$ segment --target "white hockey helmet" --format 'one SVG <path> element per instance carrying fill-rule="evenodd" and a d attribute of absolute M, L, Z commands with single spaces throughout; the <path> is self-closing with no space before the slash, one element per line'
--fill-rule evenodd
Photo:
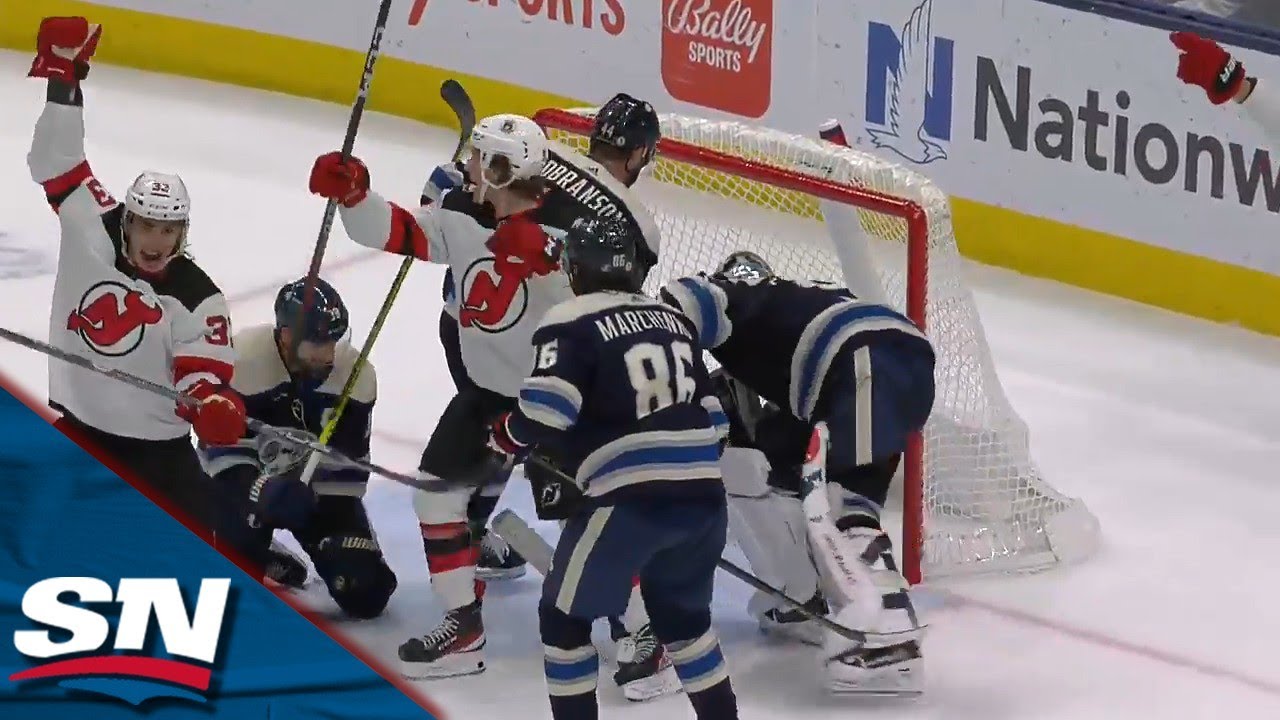
<path fill-rule="evenodd" d="M 481 168 L 488 171 L 495 157 L 505 157 L 511 172 L 509 178 L 499 184 L 492 182 L 487 176 L 481 179 L 485 184 L 498 188 L 504 187 L 514 180 L 534 178 L 540 175 L 549 155 L 549 145 L 547 137 L 541 127 L 531 119 L 517 114 L 500 114 L 484 118 L 473 129 L 470 140 L 474 152 L 479 152 Z"/>
<path fill-rule="evenodd" d="M 134 215 L 156 221 L 173 222 L 182 222 L 184 226 L 175 254 L 183 252 L 189 227 L 190 197 L 184 182 L 178 175 L 149 171 L 144 171 L 134 180 L 127 193 L 125 201 L 126 217 Z"/>

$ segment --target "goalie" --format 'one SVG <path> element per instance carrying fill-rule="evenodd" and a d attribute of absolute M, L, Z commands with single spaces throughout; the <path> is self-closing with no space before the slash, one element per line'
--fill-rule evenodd
<path fill-rule="evenodd" d="M 811 598 L 808 609 L 821 614 L 827 599 L 835 603 L 834 621 L 849 628 L 883 635 L 859 646 L 829 631 L 821 639 L 831 690 L 858 693 L 918 693 L 921 665 L 918 621 L 905 582 L 892 557 L 892 543 L 881 527 L 880 512 L 909 435 L 923 427 L 934 405 L 934 353 L 931 343 L 910 320 L 886 306 L 858 301 L 847 289 L 830 283 L 804 283 L 778 278 L 764 259 L 748 251 L 731 254 L 717 272 L 678 279 L 664 287 L 660 297 L 695 321 L 699 344 L 721 364 L 721 403 L 738 426 L 722 459 L 731 509 L 731 528 L 756 572 L 798 599 Z M 830 521 L 801 510 L 801 468 L 808 458 L 811 426 L 825 423 L 833 440 L 826 451 Z M 849 591 L 869 574 L 884 606 L 870 610 Z M 752 601 L 766 626 L 794 625 L 801 618 Z M 824 572 L 815 572 L 803 537 L 835 524 L 814 552 Z M 868 568 L 847 568 L 836 554 L 861 558 Z M 791 353 L 760 352 L 766 347 L 795 348 Z"/>

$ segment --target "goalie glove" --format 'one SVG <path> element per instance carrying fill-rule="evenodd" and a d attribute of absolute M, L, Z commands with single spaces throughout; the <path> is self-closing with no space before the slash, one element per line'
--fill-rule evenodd
<path fill-rule="evenodd" d="M 1190 32 L 1172 32 L 1169 39 L 1180 51 L 1176 76 L 1186 84 L 1201 87 L 1213 104 L 1219 105 L 1237 97 L 1246 79 L 1245 69 L 1242 63 L 1233 57 L 1215 41 Z"/>

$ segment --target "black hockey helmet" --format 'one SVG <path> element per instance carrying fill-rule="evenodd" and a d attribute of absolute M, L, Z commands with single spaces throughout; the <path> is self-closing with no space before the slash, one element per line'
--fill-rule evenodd
<path fill-rule="evenodd" d="M 773 277 L 774 273 L 770 265 L 760 256 L 754 252 L 742 250 L 732 253 L 720 265 L 716 274 L 729 279 L 756 280 L 763 280 Z"/>
<path fill-rule="evenodd" d="M 631 168 L 636 174 L 653 159 L 661 134 L 660 122 L 657 114 L 651 104 L 624 93 L 619 93 L 603 105 L 596 113 L 593 129 L 590 135 L 590 149 L 593 154 L 598 146 L 607 146 L 628 155 L 638 149 L 644 149 L 643 163 L 639 167 Z"/>
<path fill-rule="evenodd" d="M 575 293 L 580 295 L 605 290 L 625 292 L 639 292 L 643 283 L 645 270 L 639 259 L 641 240 L 620 220 L 591 217 L 576 220 L 565 238 L 564 247 L 565 264 Z"/>
<path fill-rule="evenodd" d="M 348 310 L 336 290 L 323 279 L 317 278 L 301 322 L 301 340 L 319 343 L 337 342 L 346 334 L 349 326 Z M 299 312 L 303 311 L 306 298 L 306 279 L 303 278 L 283 285 L 277 294 L 274 307 L 277 332 L 293 325 Z"/>

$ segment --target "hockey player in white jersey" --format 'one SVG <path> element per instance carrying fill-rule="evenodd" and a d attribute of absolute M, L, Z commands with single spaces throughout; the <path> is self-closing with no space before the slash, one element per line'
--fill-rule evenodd
<path fill-rule="evenodd" d="M 193 407 L 175 406 L 174 401 L 54 359 L 49 368 L 50 404 L 63 415 L 56 423 L 62 431 L 104 452 L 121 469 L 158 491 L 183 516 L 203 527 L 213 526 L 222 516 L 190 439 L 192 427 L 201 440 L 212 445 L 235 442 L 245 428 L 243 400 L 229 387 L 234 361 L 229 313 L 221 290 L 185 252 L 189 225 L 190 198 L 179 176 L 145 171 L 134 181 L 121 204 L 95 176 L 85 155 L 82 82 L 103 29 L 81 17 L 50 17 L 42 22 L 37 36 L 38 53 L 28 75 L 47 79 L 47 101 L 36 125 L 28 161 L 32 179 L 41 184 L 61 226 L 61 240 L 48 335 L 53 346 L 87 358 L 102 367 L 124 371 L 189 395 L 198 403 Z"/>
<path fill-rule="evenodd" d="M 1170 40 L 1179 51 L 1177 77 L 1186 84 L 1203 88 L 1211 104 L 1222 105 L 1229 103 L 1242 107 L 1244 113 L 1275 141 L 1280 142 L 1280 91 L 1257 77 L 1248 75 L 1243 64 L 1215 41 L 1190 32 L 1171 32 Z"/>
<path fill-rule="evenodd" d="M 487 450 L 489 423 L 515 406 L 519 386 L 532 367 L 531 337 L 545 312 L 573 294 L 559 263 L 560 235 L 537 223 L 535 213 L 547 189 L 540 173 L 549 153 L 546 135 L 532 120 L 515 114 L 483 118 L 472 131 L 467 171 L 475 192 L 450 191 L 429 207 L 410 211 L 369 190 L 369 174 L 362 161 L 331 152 L 317 159 L 311 174 L 311 191 L 340 202 L 340 217 L 349 236 L 361 244 L 449 266 L 457 280 L 461 356 L 474 387 L 465 387 L 451 400 L 424 451 L 420 471 L 469 488 L 436 493 L 416 492 L 415 507 L 420 521 L 433 589 L 446 607 L 446 616 L 434 630 L 401 645 L 399 655 L 405 675 L 422 679 L 483 672 L 484 630 L 481 615 L 482 584 L 475 579 L 477 548 L 468 523 L 467 506 L 482 487 L 504 483 L 508 474 Z"/>
<path fill-rule="evenodd" d="M 334 601 L 345 614 L 358 619 L 379 616 L 397 586 L 397 578 L 384 559 L 363 504 L 369 473 L 322 459 L 305 485 L 302 479 L 308 453 L 273 439 L 249 434 L 233 447 L 201 447 L 208 470 L 222 489 L 236 501 L 240 523 L 236 543 L 243 556 L 275 582 L 296 587 L 306 580 L 306 566 L 288 552 L 271 547 L 273 529 L 289 530 L 312 561 Z M 298 429 L 318 436 L 328 423 L 353 372 L 359 352 L 347 339 L 350 315 L 337 290 L 317 277 L 310 304 L 304 304 L 306 278 L 285 284 L 276 295 L 275 321 L 246 328 L 234 336 L 239 355 L 232 386 L 243 396 L 249 416 L 271 426 Z M 351 459 L 365 460 L 369 457 L 373 410 L 377 399 L 377 369 L 367 361 L 358 377 L 328 444 Z M 294 322 L 301 339 L 293 343 Z"/>
<path fill-rule="evenodd" d="M 578 218 L 600 217 L 618 219 L 642 240 L 637 252 L 645 274 L 656 264 L 661 243 L 660 231 L 647 207 L 630 190 L 655 157 L 661 134 L 659 117 L 650 104 L 622 92 L 609 99 L 596 114 L 586 156 L 563 144 L 551 141 L 548 160 L 541 173 L 551 186 L 536 214 L 539 222 L 566 232 Z M 637 584 L 624 618 L 609 618 L 612 639 L 618 643 L 618 668 L 613 677 L 629 699 L 644 700 L 681 689 L 664 649 L 654 636 Z M 484 524 L 499 500 L 491 488 L 474 497 L 468 509 L 474 537 L 482 537 L 476 575 L 485 581 L 523 576 L 525 561 L 494 534 L 485 531 Z M 457 293 L 452 273 L 447 271 L 443 291 L 444 307 L 440 319 L 440 337 L 455 386 L 460 389 L 472 384 L 460 352 L 457 318 Z M 525 465 L 525 473 L 533 486 L 540 518 L 557 520 L 565 514 L 552 506 L 573 494 L 562 491 L 561 477 L 535 463 Z M 444 193 L 456 188 L 469 189 L 461 163 L 435 167 L 423 189 L 421 205 L 437 203 Z M 534 453 L 558 468 L 561 464 L 552 452 L 542 449 Z M 575 469 L 559 467 L 572 477 Z"/>

